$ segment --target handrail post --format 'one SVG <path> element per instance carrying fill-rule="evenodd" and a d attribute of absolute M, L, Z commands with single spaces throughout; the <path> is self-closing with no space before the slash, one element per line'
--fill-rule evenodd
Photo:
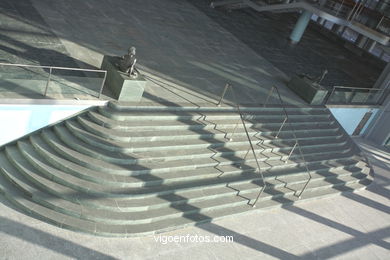
<path fill-rule="evenodd" d="M 233 137 L 238 127 L 239 121 L 238 121 L 234 128 L 230 137 L 230 138 L 227 139 L 230 141 L 234 140 L 233 139 Z"/>
<path fill-rule="evenodd" d="M 351 95 L 347 101 L 346 104 L 352 104 L 352 99 L 353 101 L 354 96 L 356 93 L 356 89 L 352 89 L 351 94 Z"/>
<path fill-rule="evenodd" d="M 368 90 L 368 92 L 363 102 L 363 103 L 367 103 L 366 102 L 368 99 L 371 93 L 371 90 Z"/>
<path fill-rule="evenodd" d="M 304 164 L 306 170 L 309 177 L 303 188 L 300 193 L 298 197 L 299 198 L 301 198 L 302 195 L 312 178 L 312 176 L 307 165 L 306 160 L 302 151 L 295 133 L 295 131 L 290 122 L 288 118 L 288 115 L 284 105 L 278 89 L 275 87 L 278 97 L 283 108 L 283 111 L 286 117 L 292 131 L 294 138 L 296 141 L 296 147 L 298 147 L 299 152 Z"/>
<path fill-rule="evenodd" d="M 217 104 L 218 107 L 222 105 L 221 104 L 228 88 L 230 86 L 228 82 L 227 84 L 226 84 L 220 99 L 218 103 Z"/>
<path fill-rule="evenodd" d="M 101 87 L 99 91 L 98 97 L 100 100 L 103 90 L 107 75 L 107 71 L 104 72 L 104 77 L 102 82 Z"/>
<path fill-rule="evenodd" d="M 291 156 L 293 152 L 298 144 L 298 141 L 296 140 L 295 144 L 289 154 L 286 160 L 285 161 L 285 165 L 287 163 Z"/>
<path fill-rule="evenodd" d="M 249 148 L 246 153 L 243 159 L 243 161 L 240 165 L 239 167 L 242 168 L 242 165 L 245 161 L 250 151 L 250 148 Z"/>
<path fill-rule="evenodd" d="M 238 104 L 236 96 L 232 86 L 228 85 L 230 86 L 234 101 L 236 105 L 237 111 L 238 113 L 245 132 L 250 146 L 249 150 L 252 150 L 253 155 L 255 159 L 257 166 L 257 170 L 261 177 L 261 178 L 263 185 L 263 186 L 260 191 L 256 198 L 254 204 L 253 202 L 252 207 L 255 207 L 256 204 L 266 187 L 266 182 L 265 184 L 264 176 L 261 170 L 260 163 L 259 165 L 258 159 L 254 150 L 254 148 L 251 140 L 245 123 L 241 112 L 239 104 Z M 241 169 L 241 165 L 240 163 L 240 167 Z M 249 200 L 248 205 L 250 202 Z"/>
<path fill-rule="evenodd" d="M 267 107 L 266 106 L 268 102 L 268 100 L 271 94 L 272 94 L 275 87 L 273 86 L 272 86 L 268 94 L 265 102 L 263 106 L 263 107 Z"/>
<path fill-rule="evenodd" d="M 332 96 L 335 91 L 336 87 L 337 86 L 333 86 L 333 88 L 325 103 L 326 104 L 330 103 L 328 102 L 331 101 Z"/>
<path fill-rule="evenodd" d="M 278 131 L 277 135 L 274 137 L 277 139 L 281 131 L 284 126 L 286 121 L 287 121 L 287 117 L 286 116 L 281 126 Z"/>
<path fill-rule="evenodd" d="M 47 82 L 44 93 L 45 98 L 47 95 L 47 93 L 51 78 L 52 72 L 52 67 L 50 67 L 49 72 L 49 74 Z"/>

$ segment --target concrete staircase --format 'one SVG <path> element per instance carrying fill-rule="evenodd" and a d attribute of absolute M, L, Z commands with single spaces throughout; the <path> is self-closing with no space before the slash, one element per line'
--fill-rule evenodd
<path fill-rule="evenodd" d="M 247 150 L 250 146 L 238 113 L 233 108 L 133 107 L 118 103 L 110 103 L 105 107 L 95 107 L 72 118 L 43 129 L 0 148 L 0 191 L 17 208 L 35 217 L 63 228 L 104 236 L 128 236 L 150 234 L 211 221 L 226 216 L 286 205 L 301 201 L 362 189 L 371 182 L 370 169 L 357 146 L 351 140 L 326 108 L 286 108 L 291 126 L 287 124 L 281 129 L 279 136 L 275 138 L 284 120 L 283 111 L 280 107 L 253 107 L 241 108 L 264 178 L 258 173 L 255 157 Z M 298 149 L 293 149 L 295 142 L 293 131 L 293 127 L 304 157 L 304 162 Z M 251 207 L 263 186 L 263 181 L 267 184 L 255 207 Z M 311 179 L 302 196 L 298 198 L 309 177 L 306 167 L 310 170 Z M 238 126 L 233 137 L 231 135 L 238 121 Z"/>

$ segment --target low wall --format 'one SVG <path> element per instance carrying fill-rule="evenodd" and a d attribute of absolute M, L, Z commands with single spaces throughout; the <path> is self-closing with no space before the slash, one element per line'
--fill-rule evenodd
<path fill-rule="evenodd" d="M 91 106 L 89 105 L 15 105 L 0 105 L 0 146 L 21 137 L 22 136 L 63 119 L 68 117 Z"/>

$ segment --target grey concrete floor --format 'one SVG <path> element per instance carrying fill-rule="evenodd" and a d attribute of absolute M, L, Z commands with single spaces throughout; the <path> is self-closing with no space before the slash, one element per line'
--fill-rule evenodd
<path fill-rule="evenodd" d="M 148 76 L 148 83 L 143 102 L 162 103 L 215 104 L 227 81 L 234 86 L 240 103 L 260 104 L 264 101 L 268 91 L 273 85 L 278 86 L 286 103 L 299 105 L 303 102 L 286 87 L 287 79 L 294 73 L 320 74 L 323 68 L 329 68 L 328 84 L 355 86 L 357 81 L 360 86 L 370 85 L 380 73 L 380 68 L 368 64 L 343 48 L 320 35 L 310 27 L 299 45 L 291 47 L 286 39 L 296 19 L 294 15 L 284 14 L 271 15 L 254 13 L 246 10 L 228 13 L 208 8 L 208 1 L 196 1 L 108 0 L 100 1 L 86 0 L 82 1 L 70 0 L 3 0 L 0 6 L 0 58 L 7 62 L 76 67 L 99 68 L 103 55 L 123 55 L 131 44 L 136 46 L 138 51 L 138 60 L 141 71 Z M 277 98 L 271 98 L 270 103 L 278 103 Z M 227 100 L 233 101 L 232 95 L 227 95 Z"/>
<path fill-rule="evenodd" d="M 366 259 L 389 259 L 390 253 L 390 153 L 363 140 L 356 140 L 369 157 L 375 172 L 375 182 L 363 191 L 299 204 L 269 211 L 254 211 L 248 215 L 237 217 L 228 217 L 211 223 L 160 234 L 160 236 L 216 236 L 233 236 L 233 243 L 214 243 L 178 242 L 170 242 L 166 244 L 156 241 L 157 237 L 151 236 L 135 238 L 109 238 L 95 237 L 61 229 L 29 217 L 15 210 L 4 199 L 0 205 L 0 259 L 195 259 Z"/>
<path fill-rule="evenodd" d="M 289 36 L 299 16 L 299 13 L 259 13 L 250 9 L 233 10 L 232 12 L 228 12 L 222 9 L 213 9 L 209 8 L 207 0 L 187 0 L 200 10 L 216 23 L 224 28 L 260 55 L 265 58 L 275 66 L 289 76 L 299 73 L 309 74 L 315 76 L 319 76 L 325 68 L 329 72 L 322 82 L 326 86 L 330 87 L 335 86 L 364 87 L 372 87 L 384 67 L 386 63 L 366 56 L 361 57 L 346 49 L 343 40 L 333 40 L 321 33 L 321 27 L 311 21 L 300 42 L 296 45 L 290 44 Z"/>
<path fill-rule="evenodd" d="M 87 1 L 62 0 L 54 1 L 38 0 L 4 0 L 1 7 L 0 18 L 5 22 L 1 24 L 0 53 L 3 60 L 13 62 L 63 66 L 100 67 L 103 55 L 123 55 L 131 44 L 137 47 L 139 68 L 148 78 L 148 84 L 145 91 L 143 102 L 158 103 L 172 102 L 173 104 L 184 103 L 196 105 L 200 103 L 214 105 L 228 82 L 233 85 L 240 103 L 262 104 L 271 86 L 278 86 L 286 103 L 297 105 L 303 104 L 300 98 L 286 88 L 287 76 L 250 47 L 187 1 L 127 1 L 121 0 Z M 270 99 L 270 103 L 279 103 L 275 96 Z M 225 99 L 232 101 L 232 95 L 228 94 Z"/>
<path fill-rule="evenodd" d="M 11 62 L 22 62 L 29 60 L 34 63 L 51 62 L 43 65 L 59 65 L 57 61 L 70 62 L 68 66 L 99 67 L 103 54 L 122 55 L 131 44 L 138 48 L 140 68 L 148 76 L 149 81 L 143 102 L 157 103 L 170 102 L 174 104 L 214 104 L 226 82 L 232 83 L 239 93 L 239 100 L 243 103 L 261 103 L 272 84 L 279 87 L 286 102 L 290 104 L 301 105 L 301 100 L 286 88 L 287 75 L 278 69 L 260 54 L 188 1 L 110 0 L 102 1 L 50 0 L 3 0 L 1 4 L 1 58 Z M 293 259 L 297 258 L 316 259 L 334 258 L 351 259 L 388 259 L 390 246 L 389 188 L 390 154 L 365 145 L 372 155 L 376 175 L 375 182 L 367 191 L 304 203 L 297 206 L 263 212 L 257 211 L 244 216 L 227 218 L 211 223 L 170 232 L 162 235 L 176 235 L 233 236 L 234 243 L 170 243 L 166 245 L 155 241 L 154 237 L 129 238 L 123 239 L 94 237 L 60 229 L 29 217 L 15 210 L 5 200 L 0 206 L 0 259 L 183 259 L 255 259 L 270 258 Z"/>

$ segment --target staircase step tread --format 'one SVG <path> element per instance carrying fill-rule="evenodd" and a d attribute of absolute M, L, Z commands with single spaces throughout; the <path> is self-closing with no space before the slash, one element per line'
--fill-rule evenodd
<path fill-rule="evenodd" d="M 292 196 L 275 200 L 259 201 L 255 208 L 252 208 L 247 205 L 242 205 L 210 211 L 205 214 L 197 213 L 176 218 L 162 220 L 152 224 L 151 223 L 134 225 L 112 225 L 85 220 L 65 215 L 42 206 L 26 199 L 12 189 L 7 189 L 3 186 L 0 187 L 10 200 L 26 211 L 31 212 L 48 222 L 56 225 L 60 227 L 95 234 L 107 236 L 124 236 L 152 234 L 156 232 L 166 231 L 189 225 L 193 225 L 197 223 L 207 222 L 227 215 L 244 214 L 255 209 L 264 209 L 274 207 L 279 207 L 281 202 L 284 203 L 288 202 L 292 203 L 298 200 Z M 356 183 L 351 184 L 351 185 L 334 189 L 330 188 L 325 190 L 313 192 L 307 191 L 303 197 L 307 200 L 312 199 L 318 199 L 319 194 L 322 197 L 352 190 L 364 188 L 365 184 Z"/>
<path fill-rule="evenodd" d="M 108 128 L 91 121 L 84 116 L 79 116 L 77 119 L 79 124 L 86 130 L 97 135 L 113 139 L 124 140 L 128 141 L 135 138 L 147 138 L 147 137 L 160 139 L 169 137 L 174 138 L 187 138 L 195 136 L 206 136 L 225 135 L 233 132 L 237 124 L 237 127 L 235 135 L 244 134 L 242 123 L 238 124 L 233 122 L 227 126 L 214 124 L 206 129 L 206 126 L 211 124 L 205 121 L 205 128 L 176 130 L 174 137 L 172 134 L 172 130 L 159 130 L 157 136 L 155 129 L 144 130 L 140 131 L 134 131 L 134 129 L 130 131 L 126 131 Z M 248 126 L 248 132 L 252 134 L 257 133 L 277 133 L 280 128 L 282 133 L 287 133 L 292 131 L 289 125 L 287 125 L 281 129 L 281 124 L 277 125 L 263 126 L 260 127 Z M 314 123 L 311 129 L 308 125 L 299 125 L 294 127 L 295 132 L 328 132 L 333 133 L 339 129 L 333 125 L 315 125 Z M 75 122 L 67 121 L 70 124 L 75 124 Z M 76 124 L 76 126 L 81 127 Z"/>
<path fill-rule="evenodd" d="M 211 221 L 229 215 L 244 214 L 253 210 L 251 205 L 264 187 L 255 209 L 273 208 L 364 188 L 372 182 L 371 169 L 366 158 L 341 127 L 326 107 L 286 107 L 290 122 L 281 127 L 285 117 L 283 107 L 270 106 L 266 108 L 242 107 L 242 116 L 233 107 L 227 108 L 204 107 L 200 108 L 180 107 L 135 107 L 121 103 L 108 102 L 108 106 L 92 109 L 4 146 L 0 153 L 0 193 L 22 210 L 40 219 L 60 227 L 97 235 L 112 236 L 130 236 L 160 232 Z M 250 143 L 241 121 L 241 116 L 245 122 L 250 137 Z M 249 148 L 253 144 L 256 159 Z M 297 136 L 300 145 L 295 147 Z M 302 198 L 297 200 L 303 189 Z M 231 135 L 237 125 L 235 134 Z"/>
<path fill-rule="evenodd" d="M 132 122 L 120 121 L 109 118 L 99 113 L 92 111 L 88 111 L 88 117 L 94 122 L 109 128 L 116 129 L 126 130 L 131 131 L 134 129 L 150 130 L 151 128 L 156 129 L 162 129 L 167 128 L 172 129 L 193 127 L 191 128 L 199 128 L 215 127 L 212 125 L 216 124 L 221 126 L 226 125 L 235 126 L 238 122 L 235 120 L 214 119 L 211 121 L 182 120 L 178 121 L 178 120 L 167 121 L 167 120 L 162 121 L 156 120 L 143 120 L 139 121 L 135 124 Z M 305 118 L 295 118 L 294 121 L 291 121 L 291 124 L 296 125 L 333 125 L 334 121 L 328 118 L 317 118 L 315 121 L 311 118 L 303 117 Z M 272 124 L 280 126 L 284 119 L 285 118 L 267 118 L 260 121 L 252 120 L 244 120 L 248 127 L 252 125 L 256 126 L 266 124 Z M 205 123 L 209 123 L 208 127 Z"/>
<path fill-rule="evenodd" d="M 163 111 L 214 111 L 228 112 L 230 111 L 237 112 L 237 107 L 213 106 L 202 105 L 198 106 L 162 106 L 159 104 L 155 105 L 150 103 L 143 105 L 138 103 L 130 102 L 124 102 L 110 101 L 108 103 L 108 107 L 115 110 L 122 111 L 144 111 L 148 112 Z M 268 110 L 279 111 L 283 111 L 283 106 L 267 105 L 265 108 L 262 103 L 260 106 L 247 106 L 241 105 L 240 108 L 242 112 L 251 112 Z M 328 111 L 326 107 L 312 106 L 299 107 L 295 106 L 291 106 L 285 105 L 286 111 L 292 111 L 311 112 L 309 111 L 317 112 L 326 112 Z"/>
<path fill-rule="evenodd" d="M 100 195 L 97 199 L 94 195 L 89 194 L 89 190 L 94 188 L 87 184 L 78 191 L 52 181 L 46 177 L 42 177 L 35 169 L 28 169 L 28 165 L 18 156 L 16 147 L 12 148 L 7 148 L 7 153 L 17 165 L 19 169 L 17 169 L 8 162 L 1 158 L 2 165 L 2 169 L 10 173 L 17 178 L 12 182 L 18 183 L 20 187 L 27 187 L 26 190 L 32 194 L 38 193 L 26 184 L 26 176 L 28 176 L 29 181 L 37 184 L 42 189 L 50 190 L 54 194 L 63 194 L 71 200 L 81 202 L 89 199 L 89 204 L 94 204 L 90 201 L 105 202 L 103 205 L 114 207 L 121 207 L 125 205 L 134 205 L 136 198 L 126 196 L 117 197 L 115 201 L 113 197 L 108 197 L 104 199 Z M 203 188 L 196 183 L 190 183 L 197 189 L 178 191 L 172 194 L 164 194 L 157 196 L 166 198 L 170 197 L 173 203 L 172 195 L 175 199 L 180 195 L 187 199 L 194 198 L 194 196 L 203 196 L 213 194 L 220 194 L 224 187 L 224 183 L 228 182 L 230 185 L 240 189 L 246 189 L 255 188 L 259 185 L 243 180 L 238 182 L 231 179 L 230 182 L 226 177 L 219 185 L 214 187 L 211 182 L 207 183 L 209 187 Z M 321 173 L 323 174 L 312 173 L 313 181 L 325 178 L 334 178 L 337 180 L 348 178 L 349 175 L 359 173 L 361 169 L 353 166 L 350 170 L 338 169 L 329 174 Z M 266 179 L 267 185 L 276 185 L 283 186 L 284 182 L 279 180 L 289 180 L 290 185 L 296 182 L 301 183 L 306 181 L 308 177 L 306 173 L 299 175 L 282 176 L 277 178 L 270 176 L 271 172 L 267 172 Z M 150 206 L 152 201 L 157 199 L 155 197 L 143 198 L 139 205 L 146 205 Z M 249 174 L 249 181 L 254 178 L 258 178 L 257 183 L 260 183 L 259 174 Z M 151 189 L 151 192 L 158 192 L 159 188 Z M 218 185 L 219 179 L 215 179 L 213 182 Z M 135 191 L 137 189 L 130 189 L 126 192 Z M 22 176 L 19 172 L 23 172 Z"/>
<path fill-rule="evenodd" d="M 136 212 L 114 212 L 101 209 L 96 209 L 66 201 L 56 199 L 30 186 L 26 183 L 21 184 L 22 180 L 17 178 L 17 183 L 25 190 L 31 193 L 32 197 L 41 202 L 43 199 L 45 205 L 49 205 L 56 210 L 76 216 L 113 223 L 138 221 L 141 223 L 150 222 L 150 219 L 154 219 L 171 218 L 176 216 L 193 212 L 200 212 L 208 209 L 212 209 L 224 207 L 234 204 L 246 204 L 246 196 L 230 196 L 214 198 L 206 200 L 196 201 L 190 204 L 175 204 L 168 207 Z M 337 185 L 361 180 L 353 176 L 339 176 L 338 178 L 322 180 L 312 180 L 306 189 L 323 188 L 330 185 Z M 274 187 L 268 186 L 264 193 L 273 196 L 282 195 L 296 191 L 292 189 L 298 189 L 303 183 L 300 184 L 290 185 L 286 188 L 282 186 L 278 186 Z M 250 198 L 258 193 L 258 191 L 253 191 L 246 195 Z M 159 196 L 169 201 L 171 199 L 167 196 Z M 260 187 L 256 185 L 252 185 L 252 190 Z M 50 187 L 58 192 L 56 185 Z M 234 188 L 239 189 L 244 187 L 238 185 Z M 266 197 L 260 199 L 268 199 Z M 62 194 L 66 191 L 61 191 Z M 183 199 L 189 199 L 185 197 Z"/>
<path fill-rule="evenodd" d="M 215 156 L 219 157 L 223 155 L 236 155 L 246 153 L 249 147 L 249 143 L 230 145 L 230 143 L 223 147 L 207 148 L 194 148 L 181 150 L 175 153 L 172 151 L 167 154 L 167 152 L 162 150 L 139 151 L 130 153 L 122 152 L 113 153 L 103 147 L 99 147 L 93 141 L 87 138 L 95 138 L 93 137 L 85 137 L 84 133 L 82 137 L 74 137 L 69 130 L 63 127 L 57 127 L 56 130 L 59 137 L 62 141 L 67 143 L 70 147 L 78 151 L 92 156 L 104 158 L 107 160 L 120 163 L 123 162 L 127 164 L 133 161 L 139 163 L 144 160 L 165 160 L 163 161 L 182 158 L 195 158 Z M 254 146 L 256 150 L 260 150 L 262 154 L 269 153 L 273 153 L 274 155 L 284 156 L 289 154 L 292 148 L 287 146 L 283 147 L 280 147 L 272 143 L 266 143 L 262 144 L 258 142 Z M 338 141 L 339 142 L 332 143 L 328 141 L 315 141 L 305 142 L 305 146 L 301 146 L 303 152 L 313 152 L 317 147 L 321 149 L 338 149 L 347 143 Z M 279 142 L 280 145 L 284 144 Z"/>
<path fill-rule="evenodd" d="M 90 132 L 75 124 L 67 123 L 66 129 L 80 138 L 86 138 L 92 142 L 100 144 L 110 149 L 134 151 L 136 150 L 155 149 L 174 149 L 177 147 L 181 147 L 178 149 L 189 149 L 193 147 L 202 147 L 209 146 L 213 147 L 222 146 L 229 146 L 238 145 L 242 143 L 248 143 L 248 139 L 246 135 L 233 135 L 233 141 L 228 142 L 231 135 L 212 136 L 205 138 L 184 139 L 166 140 L 153 140 L 139 141 L 131 139 L 127 141 L 114 140 L 99 136 Z M 310 134 L 304 132 L 302 133 L 296 133 L 296 136 L 299 141 L 303 143 L 315 140 L 320 140 L 334 142 L 342 138 L 342 134 L 337 132 L 329 132 L 325 133 L 310 132 Z M 251 142 L 278 143 L 276 144 L 291 143 L 295 144 L 295 139 L 293 133 L 280 133 L 279 138 L 275 138 L 275 136 L 270 134 L 260 135 L 253 133 L 251 137 Z M 56 125 L 53 129 L 62 129 L 66 126 Z"/>
<path fill-rule="evenodd" d="M 213 178 L 222 174 L 222 172 L 224 176 L 228 175 L 254 172 L 248 167 L 239 168 L 235 165 L 223 165 L 216 167 L 202 167 L 191 170 L 183 171 L 179 174 L 176 172 L 168 172 L 160 174 L 146 174 L 138 176 L 121 176 L 102 173 L 85 168 L 74 163 L 65 160 L 52 154 L 60 166 L 56 165 L 56 168 L 49 163 L 51 162 L 42 161 L 34 149 L 29 143 L 20 141 L 19 144 L 22 152 L 25 156 L 42 170 L 49 173 L 53 173 L 53 171 L 59 171 L 55 168 L 65 169 L 63 176 L 67 176 L 69 171 L 72 175 L 76 175 L 76 178 L 80 178 L 87 181 L 91 181 L 101 185 L 128 188 L 132 187 L 153 186 L 169 182 L 173 182 L 193 180 L 199 178 L 204 179 L 209 178 Z M 266 172 L 276 175 L 287 174 L 306 170 L 303 166 L 301 167 L 293 167 L 290 171 L 282 170 L 276 171 L 271 169 Z M 335 162 L 328 167 L 339 167 L 343 165 L 352 165 L 357 162 L 354 160 L 339 160 L 340 163 Z M 326 169 L 327 166 L 318 163 L 316 164 L 309 165 L 309 169 L 312 170 Z"/>
<path fill-rule="evenodd" d="M 105 172 L 104 173 L 97 170 L 92 170 L 81 165 L 75 163 L 71 161 L 61 158 L 61 156 L 37 136 L 31 136 L 30 139 L 35 148 L 50 164 L 62 169 L 73 174 L 79 175 L 79 173 L 84 173 L 84 175 L 80 176 L 89 179 L 88 176 L 94 176 L 94 177 L 105 181 L 116 182 L 131 180 L 135 177 L 123 175 L 118 175 Z M 233 170 L 237 170 L 237 166 L 231 165 L 218 165 L 218 169 L 219 169 L 223 172 L 228 172 Z M 210 171 L 210 169 L 216 170 L 214 165 L 211 166 L 199 167 L 185 171 L 185 172 L 192 171 L 201 171 L 204 169 Z M 248 170 L 249 166 L 248 167 L 244 166 L 243 169 Z M 177 174 L 174 171 L 173 174 Z M 341 159 L 341 157 L 336 159 Z"/>
<path fill-rule="evenodd" d="M 144 172 L 159 172 L 168 171 L 171 169 L 194 169 L 202 165 L 205 166 L 214 166 L 224 164 L 232 164 L 243 159 L 235 155 L 215 158 L 202 158 L 170 160 L 169 161 L 159 160 L 151 160 L 147 162 L 147 167 L 140 164 L 117 164 L 97 159 L 74 150 L 65 145 L 52 134 L 49 134 L 49 131 L 45 130 L 46 134 L 50 135 L 50 140 L 48 140 L 56 151 L 60 153 L 68 159 L 81 165 L 96 170 L 105 169 L 106 172 L 126 175 L 143 173 Z M 281 161 L 281 156 L 275 156 L 270 158 L 264 157 L 258 159 L 262 165 L 260 166 L 266 168 L 270 166 L 282 166 L 286 162 Z M 330 153 L 336 156 L 348 152 L 348 149 L 343 151 L 337 151 L 331 150 Z M 246 165 L 252 165 L 255 163 L 254 159 L 246 159 Z M 291 155 L 290 161 L 295 160 L 300 158 L 300 155 Z M 31 137 L 32 142 L 36 143 L 36 136 Z M 326 154 L 324 151 L 320 154 Z M 47 135 L 45 139 L 49 138 Z"/>
<path fill-rule="evenodd" d="M 110 108 L 111 107 L 99 107 L 99 112 L 102 114 L 115 119 L 120 120 L 124 118 L 128 120 L 132 120 L 136 119 L 141 120 L 147 120 L 150 118 L 159 118 L 159 120 L 169 119 L 176 118 L 207 118 L 216 118 L 220 117 L 229 118 L 239 118 L 238 112 L 211 111 L 152 111 L 154 112 L 140 110 L 134 111 L 122 111 Z M 288 113 L 289 118 L 302 116 L 321 117 L 329 118 L 329 113 L 320 110 L 306 111 L 291 110 Z M 250 112 L 250 117 L 260 117 L 260 118 L 277 116 L 284 117 L 283 110 L 276 111 L 267 109 L 262 110 L 264 111 L 256 111 Z M 245 119 L 247 115 L 244 112 L 243 116 Z"/>

